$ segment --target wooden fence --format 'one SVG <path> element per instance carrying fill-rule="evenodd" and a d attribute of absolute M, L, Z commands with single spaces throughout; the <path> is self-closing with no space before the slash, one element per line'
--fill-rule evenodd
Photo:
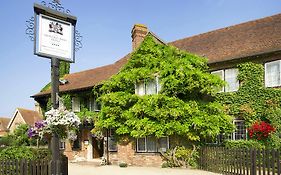
<path fill-rule="evenodd" d="M 229 175 L 227 174 L 236 175 L 281 175 L 280 152 L 277 150 L 267 150 L 245 149 L 229 149 L 221 147 L 205 147 L 200 150 L 199 164 L 199 168 L 205 170 L 217 173 L 224 174 Z"/>
<path fill-rule="evenodd" d="M 1 160 L 0 163 L 0 175 L 51 175 L 52 169 L 53 168 L 58 169 L 61 174 L 62 175 L 68 175 L 68 161 L 66 157 L 62 157 L 64 158 L 60 161 L 53 162 L 49 160 L 24 160 L 26 159 L 20 160 Z"/>

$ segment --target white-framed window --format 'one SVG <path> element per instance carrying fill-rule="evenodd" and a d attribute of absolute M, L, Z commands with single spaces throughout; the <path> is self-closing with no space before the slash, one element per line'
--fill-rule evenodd
<path fill-rule="evenodd" d="M 72 111 L 75 112 L 80 112 L 80 99 L 77 97 L 72 97 Z"/>
<path fill-rule="evenodd" d="M 234 132 L 232 133 L 231 138 L 233 140 L 245 140 L 246 138 L 247 131 L 246 130 L 245 122 L 246 121 L 242 120 L 235 119 L 233 122 L 233 123 L 235 126 L 236 127 Z"/>
<path fill-rule="evenodd" d="M 89 104 L 90 107 L 90 111 L 100 111 L 100 105 L 97 103 L 96 98 L 91 98 L 89 102 L 90 102 L 90 106 Z"/>
<path fill-rule="evenodd" d="M 268 87 L 273 87 L 280 86 L 281 84 L 281 60 L 276 60 L 278 61 L 274 61 L 266 63 L 265 64 L 265 86 Z"/>
<path fill-rule="evenodd" d="M 224 70 L 219 70 L 211 72 L 211 74 L 217 75 L 220 79 L 224 80 Z M 222 89 L 218 92 L 224 92 L 224 87 L 222 87 Z"/>
<path fill-rule="evenodd" d="M 115 131 L 116 130 L 111 129 L 109 130 L 108 145 L 109 151 L 113 151 L 111 152 L 116 151 L 118 150 L 117 145 L 116 138 L 114 137 Z"/>
<path fill-rule="evenodd" d="M 157 84 L 156 80 L 147 80 L 145 84 L 145 94 L 149 95 L 152 94 L 157 94 Z"/>
<path fill-rule="evenodd" d="M 136 84 L 135 90 L 135 94 L 141 95 L 145 95 L 145 84 L 144 80 L 141 81 Z"/>
<path fill-rule="evenodd" d="M 233 92 L 238 90 L 239 86 L 239 81 L 237 79 L 238 73 L 238 69 L 234 68 L 230 68 L 232 69 L 219 70 L 211 72 L 211 74 L 217 75 L 218 76 L 223 80 L 227 82 L 227 85 L 220 90 L 220 92 Z"/>
<path fill-rule="evenodd" d="M 136 151 L 139 152 L 158 152 L 163 151 L 161 152 L 166 152 L 169 147 L 169 139 L 168 137 L 164 137 L 157 139 L 156 137 L 152 136 L 149 136 L 145 137 L 136 139 Z"/>
<path fill-rule="evenodd" d="M 65 140 L 60 140 L 59 143 L 59 148 L 60 150 L 64 150 L 65 148 Z"/>
<path fill-rule="evenodd" d="M 145 95 L 158 94 L 160 92 L 161 88 L 160 79 L 157 77 L 154 78 L 156 79 L 148 80 L 141 80 L 140 82 L 136 83 L 135 90 L 135 94 L 142 95 L 140 96 Z"/>

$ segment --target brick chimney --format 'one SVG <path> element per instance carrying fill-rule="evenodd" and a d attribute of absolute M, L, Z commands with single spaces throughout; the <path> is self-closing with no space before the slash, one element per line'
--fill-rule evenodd
<path fill-rule="evenodd" d="M 131 34 L 132 40 L 132 47 L 133 51 L 137 49 L 144 39 L 144 38 L 148 33 L 148 29 L 145 25 L 141 24 L 135 24 L 131 32 L 132 36 Z"/>

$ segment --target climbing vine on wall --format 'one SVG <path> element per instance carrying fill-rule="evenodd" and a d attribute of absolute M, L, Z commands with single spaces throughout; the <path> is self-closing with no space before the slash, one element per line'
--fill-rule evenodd
<path fill-rule="evenodd" d="M 208 72 L 207 60 L 198 56 L 182 51 L 174 47 L 156 43 L 152 36 L 148 35 L 138 49 L 131 56 L 129 61 L 118 74 L 113 76 L 110 80 L 104 82 L 100 89 L 101 95 L 99 100 L 103 106 L 95 127 L 104 128 L 115 128 L 118 135 L 129 135 L 136 138 L 151 135 L 158 137 L 173 135 L 179 135 L 184 136 L 188 139 L 197 141 L 207 137 L 214 137 L 220 133 L 231 132 L 233 128 L 231 122 L 231 118 L 223 112 L 222 104 L 212 101 L 210 97 L 214 96 L 219 88 L 224 85 L 223 81 Z M 139 96 L 135 94 L 135 84 L 143 80 L 153 80 L 156 76 L 160 78 L 161 90 L 159 94 Z"/>
<path fill-rule="evenodd" d="M 216 100 L 224 105 L 224 109 L 226 113 L 235 117 L 236 118 L 244 119 L 247 127 L 251 126 L 254 122 L 259 121 L 264 121 L 268 122 L 273 125 L 276 129 L 276 134 L 272 136 L 271 140 L 273 145 L 278 144 L 273 147 L 277 147 L 281 145 L 280 138 L 278 141 L 277 136 L 281 131 L 281 117 L 281 90 L 277 88 L 266 88 L 264 85 L 264 70 L 263 65 L 249 62 L 240 64 L 237 67 L 239 71 L 238 78 L 240 85 L 239 90 L 236 92 L 222 93 L 218 94 Z"/>

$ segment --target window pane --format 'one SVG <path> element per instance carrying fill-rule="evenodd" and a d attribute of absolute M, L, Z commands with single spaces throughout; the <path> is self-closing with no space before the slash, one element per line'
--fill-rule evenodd
<path fill-rule="evenodd" d="M 146 143 L 147 147 L 147 152 L 157 152 L 157 151 L 156 147 L 157 149 L 156 144 L 157 144 L 156 139 L 155 137 L 150 136 L 148 137 L 147 138 L 147 145 Z"/>
<path fill-rule="evenodd" d="M 163 152 L 166 152 L 169 147 L 168 146 L 168 137 L 163 137 L 159 139 L 159 146 L 158 151 L 161 152 L 159 151 Z"/>
<path fill-rule="evenodd" d="M 145 90 L 144 81 L 142 81 L 136 84 L 136 94 L 140 95 L 144 95 L 145 94 Z"/>
<path fill-rule="evenodd" d="M 145 146 L 145 138 L 141 138 L 137 139 L 137 151 L 140 152 L 145 152 L 146 151 Z"/>
<path fill-rule="evenodd" d="M 72 111 L 75 112 L 80 112 L 80 101 L 78 97 L 73 97 L 72 100 Z"/>
<path fill-rule="evenodd" d="M 108 137 L 109 151 L 117 151 L 117 144 L 116 139 L 112 136 L 110 137 Z"/>
<path fill-rule="evenodd" d="M 146 94 L 149 94 L 147 95 L 152 94 L 156 94 L 157 93 L 156 82 L 155 80 L 148 80 L 146 83 Z"/>
<path fill-rule="evenodd" d="M 246 139 L 246 131 L 245 122 L 242 120 L 236 120 L 238 121 L 234 121 L 234 123 L 236 127 L 236 129 L 234 133 L 234 137 L 233 139 L 235 140 Z"/>
<path fill-rule="evenodd" d="M 97 103 L 95 98 L 91 98 L 90 104 L 91 106 L 90 110 L 91 108 L 91 111 L 99 111 L 100 109 L 100 105 Z"/>
<path fill-rule="evenodd" d="M 275 62 L 266 63 L 265 66 L 265 71 L 266 69 L 265 76 L 265 83 L 266 87 L 270 87 L 279 86 L 281 84 L 280 81 L 280 62 L 278 61 L 273 61 Z"/>
<path fill-rule="evenodd" d="M 225 80 L 227 83 L 226 87 L 225 88 L 225 92 L 230 92 L 237 91 L 239 87 L 239 81 L 237 80 L 238 70 L 239 69 L 226 69 L 225 72 Z"/>
<path fill-rule="evenodd" d="M 219 71 L 214 71 L 210 73 L 217 76 L 221 79 L 224 80 L 224 71 L 222 70 L 217 70 Z M 221 87 L 223 88 L 218 91 L 220 92 L 224 92 L 224 87 Z"/>

